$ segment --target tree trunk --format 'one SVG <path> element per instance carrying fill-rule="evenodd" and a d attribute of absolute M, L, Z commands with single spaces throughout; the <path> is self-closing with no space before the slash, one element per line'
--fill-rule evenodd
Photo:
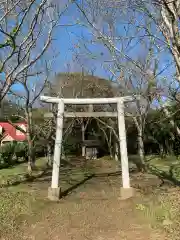
<path fill-rule="evenodd" d="M 166 154 L 169 155 L 173 155 L 173 151 L 172 147 L 167 139 L 165 139 L 165 140 Z"/>
<path fill-rule="evenodd" d="M 141 129 L 138 134 L 138 148 L 139 156 L 140 160 L 138 164 L 137 162 L 137 167 L 139 171 L 144 172 L 146 169 L 145 164 L 145 160 L 144 147 L 144 143 L 143 139 L 142 132 Z"/>
<path fill-rule="evenodd" d="M 180 135 L 180 129 L 179 128 L 171 117 L 171 115 L 168 110 L 166 106 L 163 106 L 163 110 L 166 116 L 166 117 L 170 119 L 170 123 L 171 125 L 176 131 L 179 137 Z"/>
<path fill-rule="evenodd" d="M 115 142 L 114 145 L 114 159 L 117 161 L 119 161 L 120 158 L 119 153 L 119 147 L 117 142 Z"/>
<path fill-rule="evenodd" d="M 160 147 L 160 154 L 161 158 L 164 158 L 165 154 L 164 147 L 161 143 L 159 149 Z"/>
<path fill-rule="evenodd" d="M 138 171 L 142 172 L 146 171 L 145 157 L 144 153 L 144 149 L 143 132 L 142 121 L 140 118 L 139 122 L 136 117 L 133 117 L 133 119 L 137 129 L 138 135 L 137 139 L 138 145 L 139 158 L 136 162 L 135 164 L 136 164 Z"/>
<path fill-rule="evenodd" d="M 86 149 L 84 145 L 85 135 L 85 127 L 83 119 L 82 122 L 81 126 L 82 136 L 82 156 L 85 157 L 86 151 Z"/>
<path fill-rule="evenodd" d="M 48 142 L 47 147 L 47 166 L 51 167 L 53 162 L 52 155 L 51 146 Z"/>
<path fill-rule="evenodd" d="M 34 149 L 34 145 L 32 139 L 33 141 L 32 136 L 32 113 L 31 109 L 27 108 L 26 109 L 26 113 L 27 127 L 26 132 L 28 147 L 28 170 L 29 174 L 31 174 L 35 165 L 35 160 Z"/>
<path fill-rule="evenodd" d="M 138 136 L 138 148 L 139 156 L 142 162 L 144 162 L 145 157 L 144 154 L 144 145 L 142 133 L 141 131 Z"/>
<path fill-rule="evenodd" d="M 31 174 L 35 166 L 35 157 L 33 151 L 33 147 L 31 141 L 32 140 L 28 140 L 28 170 L 29 174 Z"/>

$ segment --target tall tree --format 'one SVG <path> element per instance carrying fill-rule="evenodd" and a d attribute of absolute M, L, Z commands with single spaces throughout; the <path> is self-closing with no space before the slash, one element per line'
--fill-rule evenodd
<path fill-rule="evenodd" d="M 0 103 L 9 94 L 19 106 L 20 109 L 24 109 L 24 115 L 20 117 L 27 122 L 27 130 L 26 132 L 28 144 L 28 167 L 31 172 L 35 159 L 35 157 L 33 152 L 35 135 L 33 121 L 33 109 L 37 104 L 40 95 L 46 86 L 49 75 L 47 74 L 50 63 L 56 54 L 52 51 L 53 41 L 53 37 L 58 26 L 60 26 L 60 18 L 68 8 L 68 2 L 62 6 L 58 7 L 58 1 L 44 0 L 33 0 L 29 1 L 19 0 L 14 1 L 4 0 L 0 10 Z"/>
<path fill-rule="evenodd" d="M 75 2 L 83 17 L 82 21 L 86 24 L 87 28 L 91 29 L 92 34 L 91 38 L 91 42 L 96 45 L 102 44 L 104 48 L 104 52 L 108 52 L 108 60 L 109 64 L 106 63 L 106 68 L 109 70 L 123 90 L 123 94 L 140 95 L 141 97 L 140 101 L 136 101 L 136 97 L 134 107 L 129 108 L 128 115 L 131 116 L 137 128 L 138 136 L 139 153 L 141 161 L 141 167 L 145 166 L 144 161 L 143 133 L 147 114 L 156 96 L 158 88 L 157 80 L 159 73 L 159 60 L 157 56 L 155 56 L 155 49 L 151 39 L 144 39 L 144 35 L 142 36 L 143 31 L 141 28 L 138 17 L 131 7 L 135 7 L 129 5 L 129 1 L 118 1 L 120 2 L 113 1 L 114 4 L 104 1 L 89 0 L 85 2 L 81 1 Z M 145 24 L 150 25 L 148 19 L 144 18 L 142 22 Z M 132 50 L 135 49 L 141 51 L 135 54 L 131 54 Z M 87 46 L 85 41 L 86 49 L 91 49 L 91 43 Z M 107 5 L 109 6 L 107 10 Z"/>
<path fill-rule="evenodd" d="M 150 19 L 152 19 L 156 27 L 162 34 L 155 35 L 153 31 L 149 31 L 146 26 L 143 26 L 143 27 L 149 35 L 152 39 L 153 38 L 155 43 L 160 42 L 166 46 L 166 47 L 169 51 L 174 59 L 174 61 L 176 69 L 176 78 L 179 82 L 180 80 L 180 38 L 179 34 L 180 30 L 179 22 L 180 16 L 180 1 L 178 0 L 171 0 L 173 1 L 165 0 L 159 0 L 155 1 L 153 0 L 147 1 L 143 0 L 139 0 L 137 1 L 133 1 L 134 9 L 139 12 L 145 15 Z"/>
<path fill-rule="evenodd" d="M 49 52 L 50 47 L 52 44 L 52 38 L 56 27 L 59 20 L 59 16 L 64 12 L 67 7 L 63 8 L 61 12 L 57 12 L 56 4 L 52 4 L 52 1 L 48 0 L 33 0 L 29 1 L 23 0 L 18 0 L 12 1 L 6 0 L 1 3 L 0 10 L 0 102 L 6 95 L 11 89 L 14 84 L 18 84 L 19 79 L 21 79 L 26 71 L 29 77 L 30 76 L 40 73 L 36 67 L 39 61 L 42 61 L 42 57 L 45 58 Z"/>

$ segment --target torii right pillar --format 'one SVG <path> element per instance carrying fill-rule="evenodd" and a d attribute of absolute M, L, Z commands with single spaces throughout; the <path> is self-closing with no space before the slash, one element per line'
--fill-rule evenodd
<path fill-rule="evenodd" d="M 121 194 L 121 198 L 124 199 L 131 198 L 134 194 L 134 190 L 130 185 L 129 169 L 128 158 L 127 146 L 126 133 L 125 121 L 124 110 L 124 102 L 120 100 L 117 103 L 118 121 L 119 139 L 120 151 L 121 155 L 121 159 L 122 177 L 122 181 Z"/>

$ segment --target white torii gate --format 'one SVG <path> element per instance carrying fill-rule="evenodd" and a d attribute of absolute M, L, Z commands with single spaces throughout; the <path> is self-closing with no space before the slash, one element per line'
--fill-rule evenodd
<path fill-rule="evenodd" d="M 138 96 L 129 96 L 113 98 L 91 98 L 93 99 L 85 98 L 75 98 L 70 99 L 66 98 L 58 98 L 46 96 L 40 96 L 40 100 L 49 103 L 58 103 L 57 121 L 56 136 L 54 152 L 53 166 L 52 177 L 51 187 L 49 188 L 48 195 L 49 199 L 56 201 L 60 198 L 59 174 L 60 166 L 61 151 L 62 147 L 63 123 L 63 117 L 82 117 L 84 116 L 91 117 L 95 116 L 113 117 L 117 116 L 118 118 L 119 142 L 121 155 L 122 181 L 121 195 L 123 199 L 128 198 L 133 196 L 133 190 L 130 186 L 128 159 L 127 147 L 126 136 L 125 119 L 124 114 L 124 102 L 130 102 L 136 100 Z M 117 113 L 112 112 L 108 113 L 106 112 L 102 112 L 96 113 L 98 112 L 87 113 L 87 116 L 83 113 L 72 113 L 64 112 L 64 105 L 67 104 L 83 105 L 98 104 L 113 104 L 111 103 L 117 104 Z"/>

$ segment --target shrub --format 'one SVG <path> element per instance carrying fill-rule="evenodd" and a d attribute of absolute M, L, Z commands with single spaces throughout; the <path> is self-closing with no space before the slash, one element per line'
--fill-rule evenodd
<path fill-rule="evenodd" d="M 16 161 L 20 162 L 19 161 L 20 159 L 20 161 L 22 160 L 23 161 L 27 159 L 28 155 L 28 146 L 26 142 L 18 142 L 17 144 L 16 142 L 14 153 L 15 151 Z"/>
<path fill-rule="evenodd" d="M 0 159 L 1 165 L 6 166 L 13 165 L 13 163 L 15 159 L 15 143 L 6 143 L 5 145 L 1 146 L 0 151 Z"/>
<path fill-rule="evenodd" d="M 34 145 L 34 149 L 33 150 L 36 158 L 37 157 L 41 157 L 45 155 L 46 147 L 47 143 L 43 141 L 36 141 Z"/>
<path fill-rule="evenodd" d="M 11 166 L 19 162 L 23 161 L 27 159 L 27 143 L 23 142 L 9 142 L 11 143 L 6 143 L 6 144 L 0 147 L 0 167 L 6 167 Z"/>

